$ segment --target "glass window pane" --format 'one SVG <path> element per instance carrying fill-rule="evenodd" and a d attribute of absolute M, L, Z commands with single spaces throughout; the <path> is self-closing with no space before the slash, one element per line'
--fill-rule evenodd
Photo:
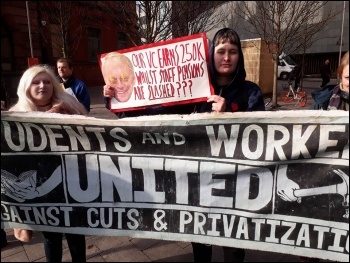
<path fill-rule="evenodd" d="M 118 32 L 118 36 L 117 43 L 118 49 L 123 49 L 127 48 L 127 35 L 123 32 Z"/>
<path fill-rule="evenodd" d="M 100 54 L 100 29 L 90 28 L 88 28 L 88 60 L 91 62 L 97 62 L 97 55 Z"/>

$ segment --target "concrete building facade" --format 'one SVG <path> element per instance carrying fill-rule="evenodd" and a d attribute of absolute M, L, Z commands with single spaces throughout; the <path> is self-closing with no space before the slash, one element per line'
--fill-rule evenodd
<path fill-rule="evenodd" d="M 306 74 L 319 74 L 319 66 L 324 62 L 326 58 L 329 58 L 331 62 L 331 67 L 334 74 L 339 63 L 339 53 L 343 54 L 349 50 L 349 1 L 328 1 L 325 5 L 320 13 L 322 14 L 331 10 L 335 12 L 335 17 L 328 23 L 324 29 L 320 31 L 314 36 L 316 40 L 306 51 L 305 59 L 307 60 Z M 226 22 L 222 26 L 226 26 L 235 29 L 240 36 L 241 40 L 261 38 L 257 35 L 254 35 L 246 30 L 245 29 L 245 21 L 239 20 L 232 9 L 241 1 L 227 1 L 218 7 L 217 7 L 213 14 L 214 16 L 226 11 L 228 17 Z M 292 56 L 297 63 L 301 62 L 302 52 L 292 54 L 287 54 Z M 215 28 L 207 32 L 209 39 L 211 39 L 219 28 Z M 342 45 L 340 48 L 341 37 L 342 35 Z"/>

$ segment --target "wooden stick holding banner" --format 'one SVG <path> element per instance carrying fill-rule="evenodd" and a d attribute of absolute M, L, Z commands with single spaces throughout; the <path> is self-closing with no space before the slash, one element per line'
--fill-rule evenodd
<path fill-rule="evenodd" d="M 110 108 L 112 112 L 135 110 L 158 105 L 168 106 L 178 104 L 191 103 L 201 101 L 205 101 L 209 95 L 213 94 L 213 89 L 209 82 L 208 65 L 208 47 L 207 38 L 205 33 L 193 35 L 136 47 L 128 49 L 110 52 L 99 55 L 99 63 L 105 83 L 109 88 L 113 95 L 110 101 Z"/>

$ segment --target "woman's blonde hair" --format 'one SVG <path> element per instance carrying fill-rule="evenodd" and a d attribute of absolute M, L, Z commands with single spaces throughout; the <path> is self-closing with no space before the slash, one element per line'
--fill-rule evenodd
<path fill-rule="evenodd" d="M 64 89 L 60 84 L 55 75 L 53 69 L 48 65 L 36 65 L 27 69 L 23 74 L 21 78 L 17 89 L 18 101 L 14 106 L 9 109 L 11 111 L 39 111 L 38 106 L 34 103 L 30 93 L 30 89 L 33 80 L 38 74 L 42 73 L 46 73 L 50 78 L 51 82 L 53 86 L 53 93 L 51 102 L 53 106 L 55 105 L 62 104 L 72 112 L 72 114 L 82 114 L 86 116 L 87 112 L 82 104 L 73 96 L 67 93 Z"/>
<path fill-rule="evenodd" d="M 340 80 L 342 79 L 343 71 L 343 70 L 345 67 L 345 66 L 349 65 L 349 51 L 345 53 L 342 57 L 339 65 L 337 71 L 338 76 Z"/>

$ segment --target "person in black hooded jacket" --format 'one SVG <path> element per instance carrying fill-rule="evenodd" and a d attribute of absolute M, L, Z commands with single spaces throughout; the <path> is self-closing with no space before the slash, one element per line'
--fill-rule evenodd
<path fill-rule="evenodd" d="M 258 85 L 250 81 L 246 80 L 246 73 L 244 65 L 244 59 L 239 36 L 235 31 L 229 28 L 224 28 L 217 31 L 210 46 L 210 61 L 209 65 L 210 73 L 210 79 L 215 91 L 215 95 L 210 96 L 207 102 L 200 107 L 200 112 L 214 111 L 223 112 L 254 111 L 264 111 L 265 109 L 262 92 Z M 194 258 L 194 262 L 210 262 L 212 255 L 212 249 L 211 245 L 192 242 Z M 223 247 L 225 262 L 243 262 L 245 255 L 244 249 L 229 247 Z"/>
<path fill-rule="evenodd" d="M 246 73 L 244 65 L 244 59 L 239 36 L 235 31 L 229 28 L 223 28 L 216 33 L 211 44 L 209 52 L 210 56 L 209 69 L 210 80 L 215 90 L 215 94 L 208 97 L 207 102 L 167 107 L 155 107 L 137 111 L 129 111 L 117 114 L 120 118 L 129 117 L 134 117 L 142 115 L 171 114 L 189 114 L 195 112 L 231 112 L 254 111 L 264 111 L 265 109 L 262 92 L 258 85 L 250 81 L 246 80 Z M 206 262 L 211 261 L 212 251 L 212 246 L 193 242 L 192 244 L 194 257 L 194 262 Z M 243 249 L 224 247 L 224 258 L 225 262 L 239 262 L 244 260 L 245 253 Z M 105 84 L 103 92 L 107 109 L 109 97 L 113 97 L 112 90 Z"/>

